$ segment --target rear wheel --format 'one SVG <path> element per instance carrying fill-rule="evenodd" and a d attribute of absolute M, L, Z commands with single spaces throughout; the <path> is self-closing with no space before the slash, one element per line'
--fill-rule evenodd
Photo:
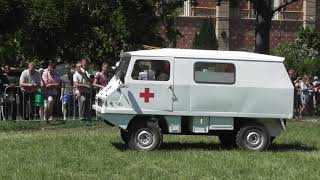
<path fill-rule="evenodd" d="M 266 128 L 260 125 L 256 124 L 257 125 L 246 125 L 241 128 L 240 129 L 237 134 L 236 139 L 236 143 L 239 148 L 254 151 L 262 151 L 267 149 L 270 143 L 270 137 Z"/>
<path fill-rule="evenodd" d="M 162 134 L 161 130 L 154 122 L 148 121 L 146 122 L 142 122 L 137 124 L 131 128 L 130 128 L 128 136 L 128 144 L 131 149 L 141 151 L 149 151 L 157 149 L 161 144 L 162 142 Z"/>

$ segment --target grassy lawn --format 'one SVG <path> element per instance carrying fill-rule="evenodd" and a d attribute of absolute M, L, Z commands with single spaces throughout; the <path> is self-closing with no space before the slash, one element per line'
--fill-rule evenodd
<path fill-rule="evenodd" d="M 160 150 L 152 152 L 138 152 L 127 150 L 121 140 L 118 129 L 97 122 L 89 125 L 79 122 L 60 125 L 46 125 L 42 123 L 0 123 L 0 179 L 282 179 L 320 179 L 320 122 L 297 122 L 289 121 L 287 131 L 275 141 L 268 152 L 249 152 L 238 150 L 231 150 L 221 149 L 217 138 L 208 136 L 164 136 L 164 143 Z"/>

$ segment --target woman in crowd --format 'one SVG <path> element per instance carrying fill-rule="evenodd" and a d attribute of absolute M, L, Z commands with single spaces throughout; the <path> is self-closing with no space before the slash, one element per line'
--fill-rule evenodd
<path fill-rule="evenodd" d="M 93 86 L 98 88 L 98 90 L 100 90 L 104 88 L 108 83 L 108 78 L 109 80 L 108 73 L 108 65 L 107 63 L 103 63 L 101 68 L 101 72 L 97 73 L 97 74 L 94 80 L 93 85 Z"/>
<path fill-rule="evenodd" d="M 309 100 L 309 87 L 310 89 L 309 77 L 307 75 L 303 75 L 305 76 L 303 77 L 301 82 L 299 82 L 300 94 L 301 103 L 300 112 L 300 116 L 304 115 L 306 112 L 306 108 L 308 104 Z"/>

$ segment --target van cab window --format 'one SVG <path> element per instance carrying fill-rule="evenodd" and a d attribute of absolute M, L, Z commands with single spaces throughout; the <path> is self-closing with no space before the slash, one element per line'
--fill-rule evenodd
<path fill-rule="evenodd" d="M 195 82 L 200 83 L 209 83 L 228 84 L 233 84 L 235 81 L 235 68 L 234 64 L 228 63 L 221 63 L 201 62 L 196 62 L 194 66 L 194 78 Z"/>
<path fill-rule="evenodd" d="M 132 79 L 136 80 L 140 80 L 159 81 L 168 81 L 170 78 L 170 63 L 169 61 L 161 60 L 137 60 L 134 65 L 134 67 L 131 75 Z"/>

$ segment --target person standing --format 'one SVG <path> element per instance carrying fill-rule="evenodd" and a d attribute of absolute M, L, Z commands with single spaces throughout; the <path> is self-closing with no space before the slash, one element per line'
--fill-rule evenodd
<path fill-rule="evenodd" d="M 79 109 L 79 114 L 80 120 L 85 121 L 91 121 L 91 109 L 90 104 L 91 86 L 89 72 L 88 74 L 87 69 L 89 64 L 88 60 L 84 59 L 82 60 L 76 64 L 76 71 L 73 76 L 73 81 L 75 89 L 74 90 L 74 94 L 75 94 L 78 101 Z"/>
<path fill-rule="evenodd" d="M 62 110 L 63 118 L 64 122 L 66 120 L 67 110 L 67 105 L 71 103 L 72 103 L 73 95 L 73 75 L 71 71 L 71 66 L 68 64 L 66 64 L 64 68 L 64 73 L 65 73 L 61 78 L 61 94 L 60 99 L 62 103 Z M 69 108 L 71 107 L 70 105 Z"/>
<path fill-rule="evenodd" d="M 0 93 L 1 113 L 0 118 L 1 116 L 1 120 L 5 120 L 8 119 L 8 112 L 6 107 L 7 107 L 9 103 L 6 101 L 6 97 L 5 90 L 9 85 L 10 84 L 6 74 L 4 72 L 1 67 L 0 65 Z"/>
<path fill-rule="evenodd" d="M 20 78 L 20 82 L 19 84 L 23 93 L 23 116 L 25 120 L 32 120 L 34 116 L 34 107 L 35 93 L 37 89 L 41 86 L 41 80 L 40 73 L 36 70 L 36 66 L 34 62 L 30 62 L 29 64 L 28 62 L 28 69 L 24 70 L 21 74 Z"/>
<path fill-rule="evenodd" d="M 310 78 L 306 75 L 305 74 L 302 80 L 299 84 L 301 93 L 300 95 L 301 101 L 300 116 L 304 115 L 306 113 L 308 102 L 309 104 L 309 91 L 308 91 L 310 86 L 309 79 Z"/>
<path fill-rule="evenodd" d="M 101 72 L 97 73 L 97 75 L 95 77 L 93 84 L 93 86 L 98 87 L 96 88 L 100 91 L 102 89 L 106 86 L 107 86 L 109 77 L 108 76 L 108 63 L 103 63 L 101 68 Z"/>
<path fill-rule="evenodd" d="M 43 86 L 43 79 L 41 82 L 41 87 L 38 87 L 38 88 L 35 93 L 35 104 L 34 102 L 35 107 L 39 109 L 39 116 L 42 121 L 44 118 L 44 98 L 43 91 L 44 93 Z M 40 77 L 42 77 L 44 70 L 45 69 L 42 68 L 38 69 L 39 74 L 40 72 Z"/>
<path fill-rule="evenodd" d="M 55 99 L 58 93 L 58 90 L 60 82 L 60 78 L 56 71 L 55 70 L 55 64 L 51 62 L 50 62 L 46 71 L 45 70 L 42 76 L 43 84 L 45 91 L 44 110 L 44 119 L 48 121 L 52 120 L 52 113 Z"/>

